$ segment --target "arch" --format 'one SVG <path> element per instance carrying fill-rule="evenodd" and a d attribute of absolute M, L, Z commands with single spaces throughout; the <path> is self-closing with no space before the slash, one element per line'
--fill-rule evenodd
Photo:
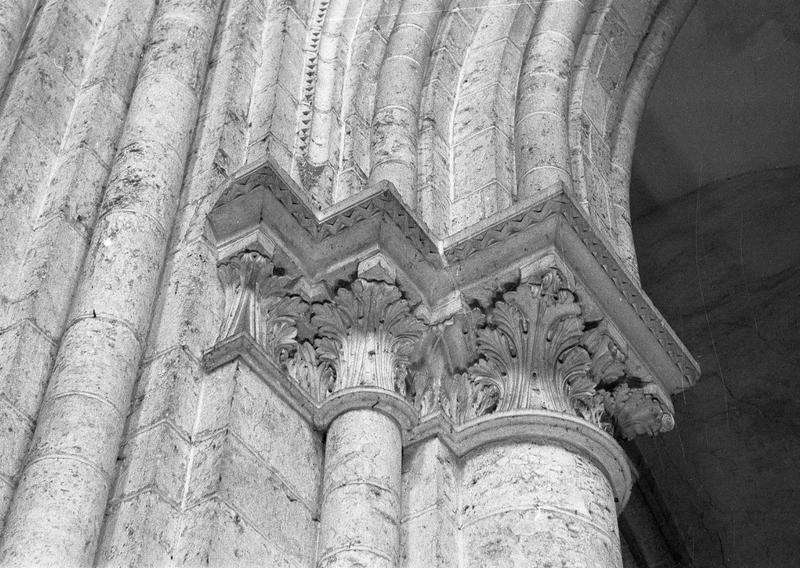
<path fill-rule="evenodd" d="M 510 206 L 516 195 L 514 141 L 514 125 L 515 103 L 524 47 L 533 25 L 536 10 L 531 2 L 486 6 L 475 26 L 475 30 L 456 84 L 456 93 L 450 120 L 449 145 L 449 197 L 452 203 L 450 232 L 456 232 L 485 217 Z"/>

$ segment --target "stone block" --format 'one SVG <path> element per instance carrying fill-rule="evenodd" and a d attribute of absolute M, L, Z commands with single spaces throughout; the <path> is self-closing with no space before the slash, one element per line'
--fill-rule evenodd
<path fill-rule="evenodd" d="M 300 98 L 304 85 L 309 78 L 302 74 L 306 71 L 306 65 L 305 56 L 303 50 L 303 43 L 297 44 L 291 39 L 284 36 L 283 47 L 280 56 L 280 68 L 277 70 L 276 81 L 280 85 L 295 98 Z"/>
<path fill-rule="evenodd" d="M 16 71 L 13 82 L 9 84 L 4 116 L 5 121 L 12 117 L 22 119 L 26 125 L 37 137 L 41 144 L 51 152 L 58 150 L 69 119 L 76 95 L 77 89 L 65 74 L 52 60 L 43 55 L 22 64 Z"/>
<path fill-rule="evenodd" d="M 48 380 L 52 363 L 56 355 L 57 345 L 53 340 L 47 337 L 29 321 L 23 321 L 0 332 L 0 389 L 2 396 L 31 422 L 35 420 Z"/>
<path fill-rule="evenodd" d="M 121 211 L 103 217 L 97 224 L 95 235 L 106 235 L 102 241 L 95 239 L 91 244 L 82 273 L 82 277 L 71 313 L 73 318 L 103 316 L 127 323 L 142 341 L 149 326 L 152 290 L 156 285 L 161 269 L 163 246 L 153 235 L 163 234 L 163 227 L 155 223 L 152 218 Z M 101 278 L 90 278 L 94 274 L 102 274 Z M 128 259 L 125 263 L 117 261 L 121 257 Z M 83 288 L 91 287 L 91 292 Z"/>
<path fill-rule="evenodd" d="M 525 89 L 518 94 L 518 107 L 533 110 L 537 112 L 548 112 L 560 117 L 566 117 L 566 109 L 564 93 L 567 86 L 561 77 L 547 73 L 540 73 L 536 74 L 529 74 L 526 78 Z M 520 116 L 516 119 L 520 121 L 525 116 Z"/>
<path fill-rule="evenodd" d="M 514 162 L 514 149 L 510 140 L 503 136 L 495 128 L 491 127 L 489 129 L 477 132 L 461 142 L 454 149 L 455 156 L 454 181 L 454 196 L 456 200 L 464 197 L 495 181 L 505 185 L 513 184 Z"/>
<path fill-rule="evenodd" d="M 246 367 L 242 366 L 238 375 L 236 389 L 231 407 L 230 430 L 261 459 L 277 471 L 282 479 L 287 481 L 306 503 L 316 503 L 322 471 L 322 445 L 318 433 L 270 389 L 265 383 Z"/>
<path fill-rule="evenodd" d="M 77 148 L 85 148 L 93 152 L 105 167 L 109 167 L 117 149 L 117 142 L 125 116 L 126 99 L 125 92 L 121 95 L 114 91 L 108 83 L 102 82 L 83 89 L 77 97 L 70 122 L 65 135 L 61 153 L 68 152 Z"/>
<path fill-rule="evenodd" d="M 255 1 L 232 4 L 223 29 L 223 34 L 226 39 L 226 47 L 232 53 L 237 53 L 249 56 L 255 55 L 260 48 L 261 36 L 267 9 L 267 0 L 256 0 Z"/>
<path fill-rule="evenodd" d="M 456 568 L 460 566 L 458 544 L 458 528 L 450 517 L 438 511 L 433 510 L 404 521 L 401 525 L 401 557 L 400 566 L 407 568 Z"/>
<path fill-rule="evenodd" d="M 472 49 L 462 68 L 459 86 L 460 93 L 465 96 L 472 93 L 480 91 L 498 82 L 504 85 L 513 85 L 517 77 L 518 70 L 504 67 L 504 55 L 507 43 L 503 41 L 496 41 L 487 45 L 477 47 Z M 510 116 L 505 120 L 511 120 Z"/>
<path fill-rule="evenodd" d="M 614 5 L 615 10 L 626 28 L 636 35 L 644 33 L 646 24 L 648 19 L 660 3 L 656 0 L 644 0 L 644 1 L 628 3 L 629 2 L 622 2 Z"/>
<path fill-rule="evenodd" d="M 482 209 L 483 201 L 483 197 L 480 191 L 473 191 L 472 193 L 456 201 L 451 204 L 451 209 L 450 231 L 453 233 L 460 231 L 481 218 L 483 213 Z"/>
<path fill-rule="evenodd" d="M 100 544 L 97 556 L 97 564 L 103 566 L 132 566 L 152 568 L 158 568 L 169 564 L 173 561 L 178 544 L 177 539 L 180 529 L 180 514 L 173 505 L 164 501 L 158 494 L 150 489 L 125 500 L 111 505 L 107 512 L 104 534 Z"/>
<path fill-rule="evenodd" d="M 200 94 L 188 89 L 180 78 L 164 73 L 160 73 L 140 77 L 136 94 L 131 100 L 124 136 L 119 142 L 120 154 L 130 145 L 149 142 L 151 146 L 157 144 L 171 149 L 176 155 L 167 159 L 172 162 L 177 162 L 182 174 L 183 170 L 183 160 L 190 147 L 195 117 L 196 102 L 195 98 Z M 146 154 L 138 161 L 148 164 Z M 148 163 L 152 168 L 160 165 L 157 163 Z M 191 122 L 192 127 L 186 128 L 187 122 Z"/>
<path fill-rule="evenodd" d="M 84 88 L 89 88 L 105 82 L 109 91 L 121 100 L 127 100 L 134 86 L 137 76 L 139 57 L 143 48 L 143 31 L 136 32 L 130 28 L 136 28 L 136 21 L 143 18 L 130 16 L 104 27 L 96 42 L 96 48 L 89 63 Z M 145 14 L 148 8 L 143 8 Z"/>
<path fill-rule="evenodd" d="M 167 261 L 165 272 L 169 276 L 162 284 L 163 293 L 159 295 L 155 313 L 161 315 L 153 322 L 146 356 L 149 358 L 175 346 L 182 346 L 197 358 L 216 341 L 222 321 L 222 293 L 217 274 L 216 255 L 204 241 L 195 241 L 176 251 Z"/>
<path fill-rule="evenodd" d="M 621 566 L 621 553 L 619 547 L 606 538 L 599 538 L 582 525 L 562 516 L 544 510 L 515 510 L 501 513 L 462 528 L 462 538 L 466 545 L 464 568 L 483 568 L 489 566 L 523 566 L 534 557 L 544 566 L 568 566 L 572 568 L 616 568 Z"/>
<path fill-rule="evenodd" d="M 418 182 L 420 186 L 428 186 L 440 188 L 438 199 L 450 200 L 448 154 L 446 141 L 434 129 L 421 133 L 419 141 L 419 151 Z M 420 209 L 424 213 L 425 209 Z"/>
<path fill-rule="evenodd" d="M 457 466 L 455 457 L 439 439 L 433 438 L 405 450 L 403 461 L 403 504 L 402 511 L 405 519 L 416 517 L 428 511 L 434 511 L 454 523 L 457 515 L 457 506 L 459 491 L 457 480 Z"/>
<path fill-rule="evenodd" d="M 157 17 L 151 29 L 150 35 L 151 39 L 143 56 L 139 76 L 140 83 L 146 78 L 161 74 L 164 78 L 168 77 L 182 86 L 181 91 L 186 90 L 199 98 L 205 69 L 199 69 L 195 62 L 194 52 L 204 46 L 208 40 L 205 30 L 195 20 L 172 16 L 170 17 Z M 167 101 L 170 97 L 165 97 L 161 102 Z"/>
<path fill-rule="evenodd" d="M 94 226 L 108 173 L 108 167 L 98 159 L 98 155 L 88 148 L 76 147 L 75 150 L 63 153 L 57 161 L 53 169 L 39 218 L 45 220 L 59 216 L 87 241 Z"/>
<path fill-rule="evenodd" d="M 558 167 L 564 167 L 561 163 L 561 154 L 562 146 L 566 144 L 561 135 L 563 128 L 563 119 L 546 113 L 533 113 L 521 118 L 517 125 L 517 136 L 516 141 L 517 153 L 520 157 L 518 174 L 526 175 L 531 167 L 551 166 Z M 526 170 L 525 166 L 529 166 Z"/>
<path fill-rule="evenodd" d="M 186 435 L 190 435 L 194 430 L 196 416 L 201 393 L 204 374 L 201 363 L 180 347 L 175 347 L 157 355 L 143 365 L 131 406 L 131 412 L 128 423 L 130 435 L 164 421 L 169 422 Z"/>
<path fill-rule="evenodd" d="M 278 568 L 298 568 L 302 565 L 258 531 L 250 522 L 229 506 L 214 499 L 203 503 L 186 512 L 180 535 L 181 546 L 175 562 L 180 566 L 208 566 L 247 567 L 268 566 Z"/>
<path fill-rule="evenodd" d="M 7 305 L 9 321 L 31 320 L 50 338 L 59 338 L 63 332 L 70 306 L 70 300 L 76 284 L 77 275 L 84 257 L 88 244 L 79 229 L 61 216 L 57 216 L 40 226 L 33 232 L 31 241 L 19 274 L 19 281 L 14 293 L 16 299 Z"/>
<path fill-rule="evenodd" d="M 276 102 L 276 96 L 279 88 L 277 83 L 273 81 L 260 89 L 254 89 L 252 97 L 250 110 L 248 116 L 248 135 L 249 145 L 255 144 L 263 144 L 263 140 L 270 134 L 270 126 L 273 114 L 273 108 Z"/>
<path fill-rule="evenodd" d="M 188 197 L 198 195 L 198 199 L 184 204 L 177 210 L 170 247 L 169 255 L 174 255 L 179 250 L 208 236 L 205 217 L 211 209 L 224 188 L 226 178 L 221 172 L 213 170 L 207 170 L 187 180 L 184 187 L 184 195 Z"/>
<path fill-rule="evenodd" d="M 493 128 L 505 133 L 511 132 L 512 126 L 512 116 L 505 116 L 501 117 L 496 103 L 499 96 L 502 96 L 497 82 L 493 81 L 479 90 L 461 94 L 454 113 L 452 129 L 453 133 L 452 144 L 459 144 L 471 136 L 479 132 L 488 130 Z M 458 148 L 454 148 L 454 153 L 458 154 L 464 151 Z"/>
<path fill-rule="evenodd" d="M 67 481 L 70 487 L 69 498 L 78 499 L 77 495 L 85 495 L 81 490 L 95 489 L 101 502 L 100 511 L 104 507 L 107 487 L 114 473 L 118 448 L 118 442 L 122 427 L 118 425 L 117 415 L 110 411 L 106 402 L 86 394 L 86 393 L 63 393 L 57 400 L 61 414 L 54 417 L 52 412 L 45 412 L 52 403 L 45 399 L 29 453 L 27 472 L 34 463 L 37 467 L 36 479 L 46 480 L 48 476 L 38 468 L 45 467 L 54 461 L 61 461 L 64 465 L 53 474 L 69 477 L 68 471 L 73 468 L 81 471 L 74 477 L 84 477 L 92 482 L 87 486 L 79 479 Z"/>
<path fill-rule="evenodd" d="M 449 199 L 446 187 L 436 187 L 431 185 L 427 185 L 420 188 L 418 195 L 419 204 L 422 211 L 423 220 L 433 234 L 442 237 L 449 233 L 450 215 Z"/>
<path fill-rule="evenodd" d="M 287 148 L 293 148 L 295 140 L 296 130 L 297 102 L 295 98 L 279 83 L 278 88 L 275 93 L 274 108 L 273 113 L 269 121 L 269 136 L 278 141 Z"/>
<path fill-rule="evenodd" d="M 478 46 L 483 46 L 495 42 L 504 42 L 508 36 L 510 26 L 520 5 L 516 3 L 512 4 L 509 3 L 483 8 L 481 16 L 478 22 L 476 22 L 475 39 L 479 41 Z"/>
<path fill-rule="evenodd" d="M 617 530 L 614 502 L 609 483 L 602 472 L 587 460 L 559 447 L 551 446 L 540 446 L 530 443 L 519 443 L 487 447 L 476 451 L 464 458 L 461 483 L 462 499 L 462 519 L 464 524 L 469 524 L 512 509 L 552 510 L 568 516 L 583 525 L 596 527 L 606 534 L 615 535 Z"/>
<path fill-rule="evenodd" d="M 108 476 L 100 473 L 82 459 L 58 453 L 42 459 L 32 455 L 22 475 L 14 498 L 14 505 L 6 519 L 4 547 L 4 562 L 32 566 L 53 564 L 45 559 L 59 558 L 63 565 L 89 565 L 93 561 L 94 550 L 88 551 L 85 543 L 96 539 L 100 531 L 106 503 Z M 18 517 L 22 514 L 30 514 L 31 523 L 21 528 Z M 72 435 L 67 426 L 64 431 L 65 436 Z M 87 407 L 86 412 L 91 413 L 93 409 Z"/>
<path fill-rule="evenodd" d="M 48 2 L 44 4 L 33 28 L 30 41 L 24 53 L 23 58 L 27 65 L 33 64 L 38 66 L 45 58 L 50 60 L 74 86 L 80 84 L 85 65 L 93 43 L 94 35 L 99 24 L 100 16 L 104 11 L 104 2 L 100 0 L 69 0 L 64 2 Z"/>
<path fill-rule="evenodd" d="M 593 164 L 597 170 L 606 180 L 610 179 L 611 173 L 611 152 L 608 141 L 598 129 L 594 125 L 591 129 L 591 152 L 590 156 Z"/>
<path fill-rule="evenodd" d="M 227 448 L 220 480 L 220 499 L 242 514 L 255 528 L 273 543 L 279 544 L 284 554 L 300 564 L 306 565 L 312 563 L 316 541 L 316 511 L 299 499 L 293 488 L 287 486 L 259 459 L 232 437 Z M 294 473 L 294 477 L 306 476 L 306 472 L 301 470 Z"/>
<path fill-rule="evenodd" d="M 184 490 L 184 484 L 191 461 L 190 455 L 192 444 L 183 438 L 170 423 L 163 422 L 148 429 L 136 433 L 127 439 L 121 453 L 122 461 L 118 469 L 112 500 L 124 500 L 137 493 L 152 490 L 175 507 L 181 506 Z"/>
<path fill-rule="evenodd" d="M 54 153 L 38 139 L 35 133 L 19 119 L 0 123 L 0 198 L 4 206 L 0 209 L 0 266 L 9 274 L 14 274 L 11 268 L 18 269 L 24 254 L 35 211 L 35 205 L 40 198 L 41 185 L 54 158 Z M 15 278 L 4 278 L 0 283 L 0 295 L 9 297 L 13 295 L 12 287 L 16 285 Z"/>
<path fill-rule="evenodd" d="M 11 480 L 1 477 L 0 478 L 0 520 L 0 531 L 2 531 L 4 525 L 4 521 L 12 500 L 15 488 L 15 484 Z"/>
<path fill-rule="evenodd" d="M 0 431 L 0 477 L 9 480 L 15 480 L 21 471 L 28 445 L 33 433 L 33 422 L 28 418 L 20 413 L 5 396 L 0 396 L 0 423 L 2 427 Z"/>
<path fill-rule="evenodd" d="M 586 79 L 582 105 L 584 113 L 598 130 L 605 133 L 607 116 L 610 101 L 610 97 L 596 78 L 590 76 Z"/>

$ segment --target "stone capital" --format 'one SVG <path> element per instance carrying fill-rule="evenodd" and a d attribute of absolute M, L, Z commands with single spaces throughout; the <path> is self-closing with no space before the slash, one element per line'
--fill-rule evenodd
<path fill-rule="evenodd" d="M 516 413 L 545 411 L 583 420 L 608 433 L 627 438 L 643 433 L 654 434 L 670 430 L 674 425 L 669 398 L 655 381 L 636 375 L 625 351 L 612 336 L 605 321 L 585 306 L 559 270 L 551 267 L 530 280 L 521 282 L 512 289 L 497 292 L 487 304 L 475 306 L 463 320 L 462 335 L 467 338 L 468 360 L 464 368 L 432 374 L 430 365 L 417 366 L 411 380 L 415 402 L 422 416 L 440 412 L 456 425 L 467 425 L 476 420 Z"/>
<path fill-rule="evenodd" d="M 412 348 L 421 337 L 426 326 L 412 314 L 408 301 L 404 299 L 398 286 L 382 281 L 375 281 L 357 278 L 350 284 L 339 288 L 331 300 L 312 304 L 311 328 L 316 334 L 314 341 L 318 358 L 329 364 L 334 373 L 330 386 L 331 392 L 362 386 L 376 387 L 404 395 L 407 365 Z"/>
<path fill-rule="evenodd" d="M 218 365 L 239 356 L 265 370 L 289 397 L 304 393 L 296 405 L 317 425 L 326 401 L 337 395 L 337 409 L 367 402 L 344 400 L 359 389 L 384 391 L 412 403 L 419 418 L 407 436 L 411 441 L 446 432 L 467 432 L 474 421 L 489 421 L 505 416 L 545 413 L 578 421 L 599 432 L 625 438 L 668 431 L 674 423 L 670 396 L 697 381 L 697 365 L 636 284 L 631 280 L 563 188 L 553 188 L 461 233 L 439 240 L 432 238 L 388 183 L 379 183 L 363 194 L 324 211 L 313 208 L 305 193 L 272 163 L 243 173 L 225 192 L 209 216 L 210 236 L 220 252 L 243 251 L 219 266 L 228 305 L 221 341 L 208 352 L 210 364 Z M 269 243 L 271 255 L 292 277 L 274 268 L 267 254 L 255 255 L 253 243 Z M 256 343 L 228 341 L 244 333 Z"/>
<path fill-rule="evenodd" d="M 218 342 L 242 333 L 247 334 L 271 356 L 275 363 L 281 364 L 296 347 L 296 321 L 307 308 L 300 297 L 291 294 L 291 289 L 298 278 L 284 275 L 262 251 L 245 250 L 220 261 L 218 265 L 218 274 L 225 294 L 225 316 L 219 333 Z"/>

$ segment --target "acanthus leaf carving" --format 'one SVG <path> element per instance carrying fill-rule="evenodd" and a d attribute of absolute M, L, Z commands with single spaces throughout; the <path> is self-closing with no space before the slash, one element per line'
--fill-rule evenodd
<path fill-rule="evenodd" d="M 225 316 L 220 330 L 219 341 L 246 332 L 268 353 L 276 364 L 284 365 L 297 345 L 297 320 L 307 310 L 307 306 L 299 296 L 292 295 L 290 291 L 298 277 L 285 276 L 266 256 L 256 251 L 244 251 L 221 262 L 218 267 L 218 274 L 224 290 L 225 300 Z"/>
<path fill-rule="evenodd" d="M 413 315 L 409 305 L 397 287 L 382 281 L 373 281 L 358 278 L 348 287 L 339 287 L 332 301 L 313 303 L 311 325 L 316 331 L 315 345 L 319 359 L 329 364 L 335 373 L 334 385 L 331 391 L 363 385 L 375 386 L 405 395 L 407 368 L 411 351 L 425 329 L 424 324 Z"/>
<path fill-rule="evenodd" d="M 475 415 L 519 409 L 545 409 L 567 413 L 570 407 L 564 376 L 560 369 L 560 357 L 580 341 L 583 325 L 580 307 L 573 292 L 563 287 L 563 280 L 559 272 L 554 269 L 546 272 L 539 283 L 522 283 L 514 290 L 504 293 L 501 299 L 485 310 L 485 319 L 474 318 L 479 324 L 476 334 L 476 346 L 480 357 L 467 369 L 473 394 L 470 406 Z"/>
<path fill-rule="evenodd" d="M 628 437 L 644 433 L 652 434 L 670 430 L 673 420 L 667 397 L 656 383 L 643 381 L 630 375 L 626 355 L 610 334 L 603 321 L 584 322 L 582 307 L 574 291 L 568 288 L 557 268 L 546 270 L 539 282 L 522 283 L 513 290 L 504 292 L 489 307 L 473 309 L 470 319 L 474 326 L 476 358 L 466 371 L 453 373 L 448 381 L 442 380 L 441 408 L 451 419 L 461 423 L 489 414 L 528 409 L 543 409 L 577 416 L 610 433 Z"/>
<path fill-rule="evenodd" d="M 301 341 L 297 346 L 295 353 L 286 361 L 286 368 L 289 375 L 294 381 L 313 401 L 318 402 L 326 397 L 333 389 L 335 378 L 335 372 L 329 361 L 320 358 L 313 344 L 308 341 Z"/>

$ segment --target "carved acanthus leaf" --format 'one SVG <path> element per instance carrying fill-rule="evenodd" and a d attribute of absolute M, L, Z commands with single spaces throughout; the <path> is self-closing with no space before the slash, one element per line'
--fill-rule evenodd
<path fill-rule="evenodd" d="M 283 364 L 296 345 L 296 321 L 308 308 L 299 297 L 290 295 L 290 290 L 298 278 L 281 275 L 279 271 L 267 257 L 257 251 L 245 251 L 223 261 L 218 265 L 218 273 L 225 292 L 225 317 L 220 330 L 219 341 L 243 332 L 248 334 L 271 355 L 276 363 Z"/>
<path fill-rule="evenodd" d="M 408 357 L 415 342 L 419 340 L 424 329 L 422 322 L 412 315 L 409 305 L 397 287 L 388 283 L 357 279 L 348 287 L 339 288 L 333 301 L 317 303 L 312 306 L 313 314 L 311 324 L 317 331 L 316 347 L 319 358 L 329 363 L 335 371 L 336 377 L 334 390 L 363 385 L 375 386 L 404 394 Z"/>
<path fill-rule="evenodd" d="M 288 374 L 295 382 L 313 401 L 318 402 L 324 399 L 333 389 L 335 378 L 335 373 L 328 361 L 320 359 L 314 346 L 309 341 L 303 341 L 297 345 L 296 352 L 287 360 L 286 365 Z"/>
<path fill-rule="evenodd" d="M 570 408 L 566 382 L 572 375 L 571 370 L 565 375 L 561 370 L 561 355 L 580 342 L 583 325 L 580 306 L 571 291 L 563 287 L 563 280 L 556 269 L 547 272 L 539 284 L 522 284 L 515 290 L 503 294 L 501 299 L 485 311 L 485 319 L 478 328 L 476 342 L 479 358 L 468 370 L 473 393 L 471 406 L 478 416 L 489 412 L 536 408 L 567 412 Z"/>

